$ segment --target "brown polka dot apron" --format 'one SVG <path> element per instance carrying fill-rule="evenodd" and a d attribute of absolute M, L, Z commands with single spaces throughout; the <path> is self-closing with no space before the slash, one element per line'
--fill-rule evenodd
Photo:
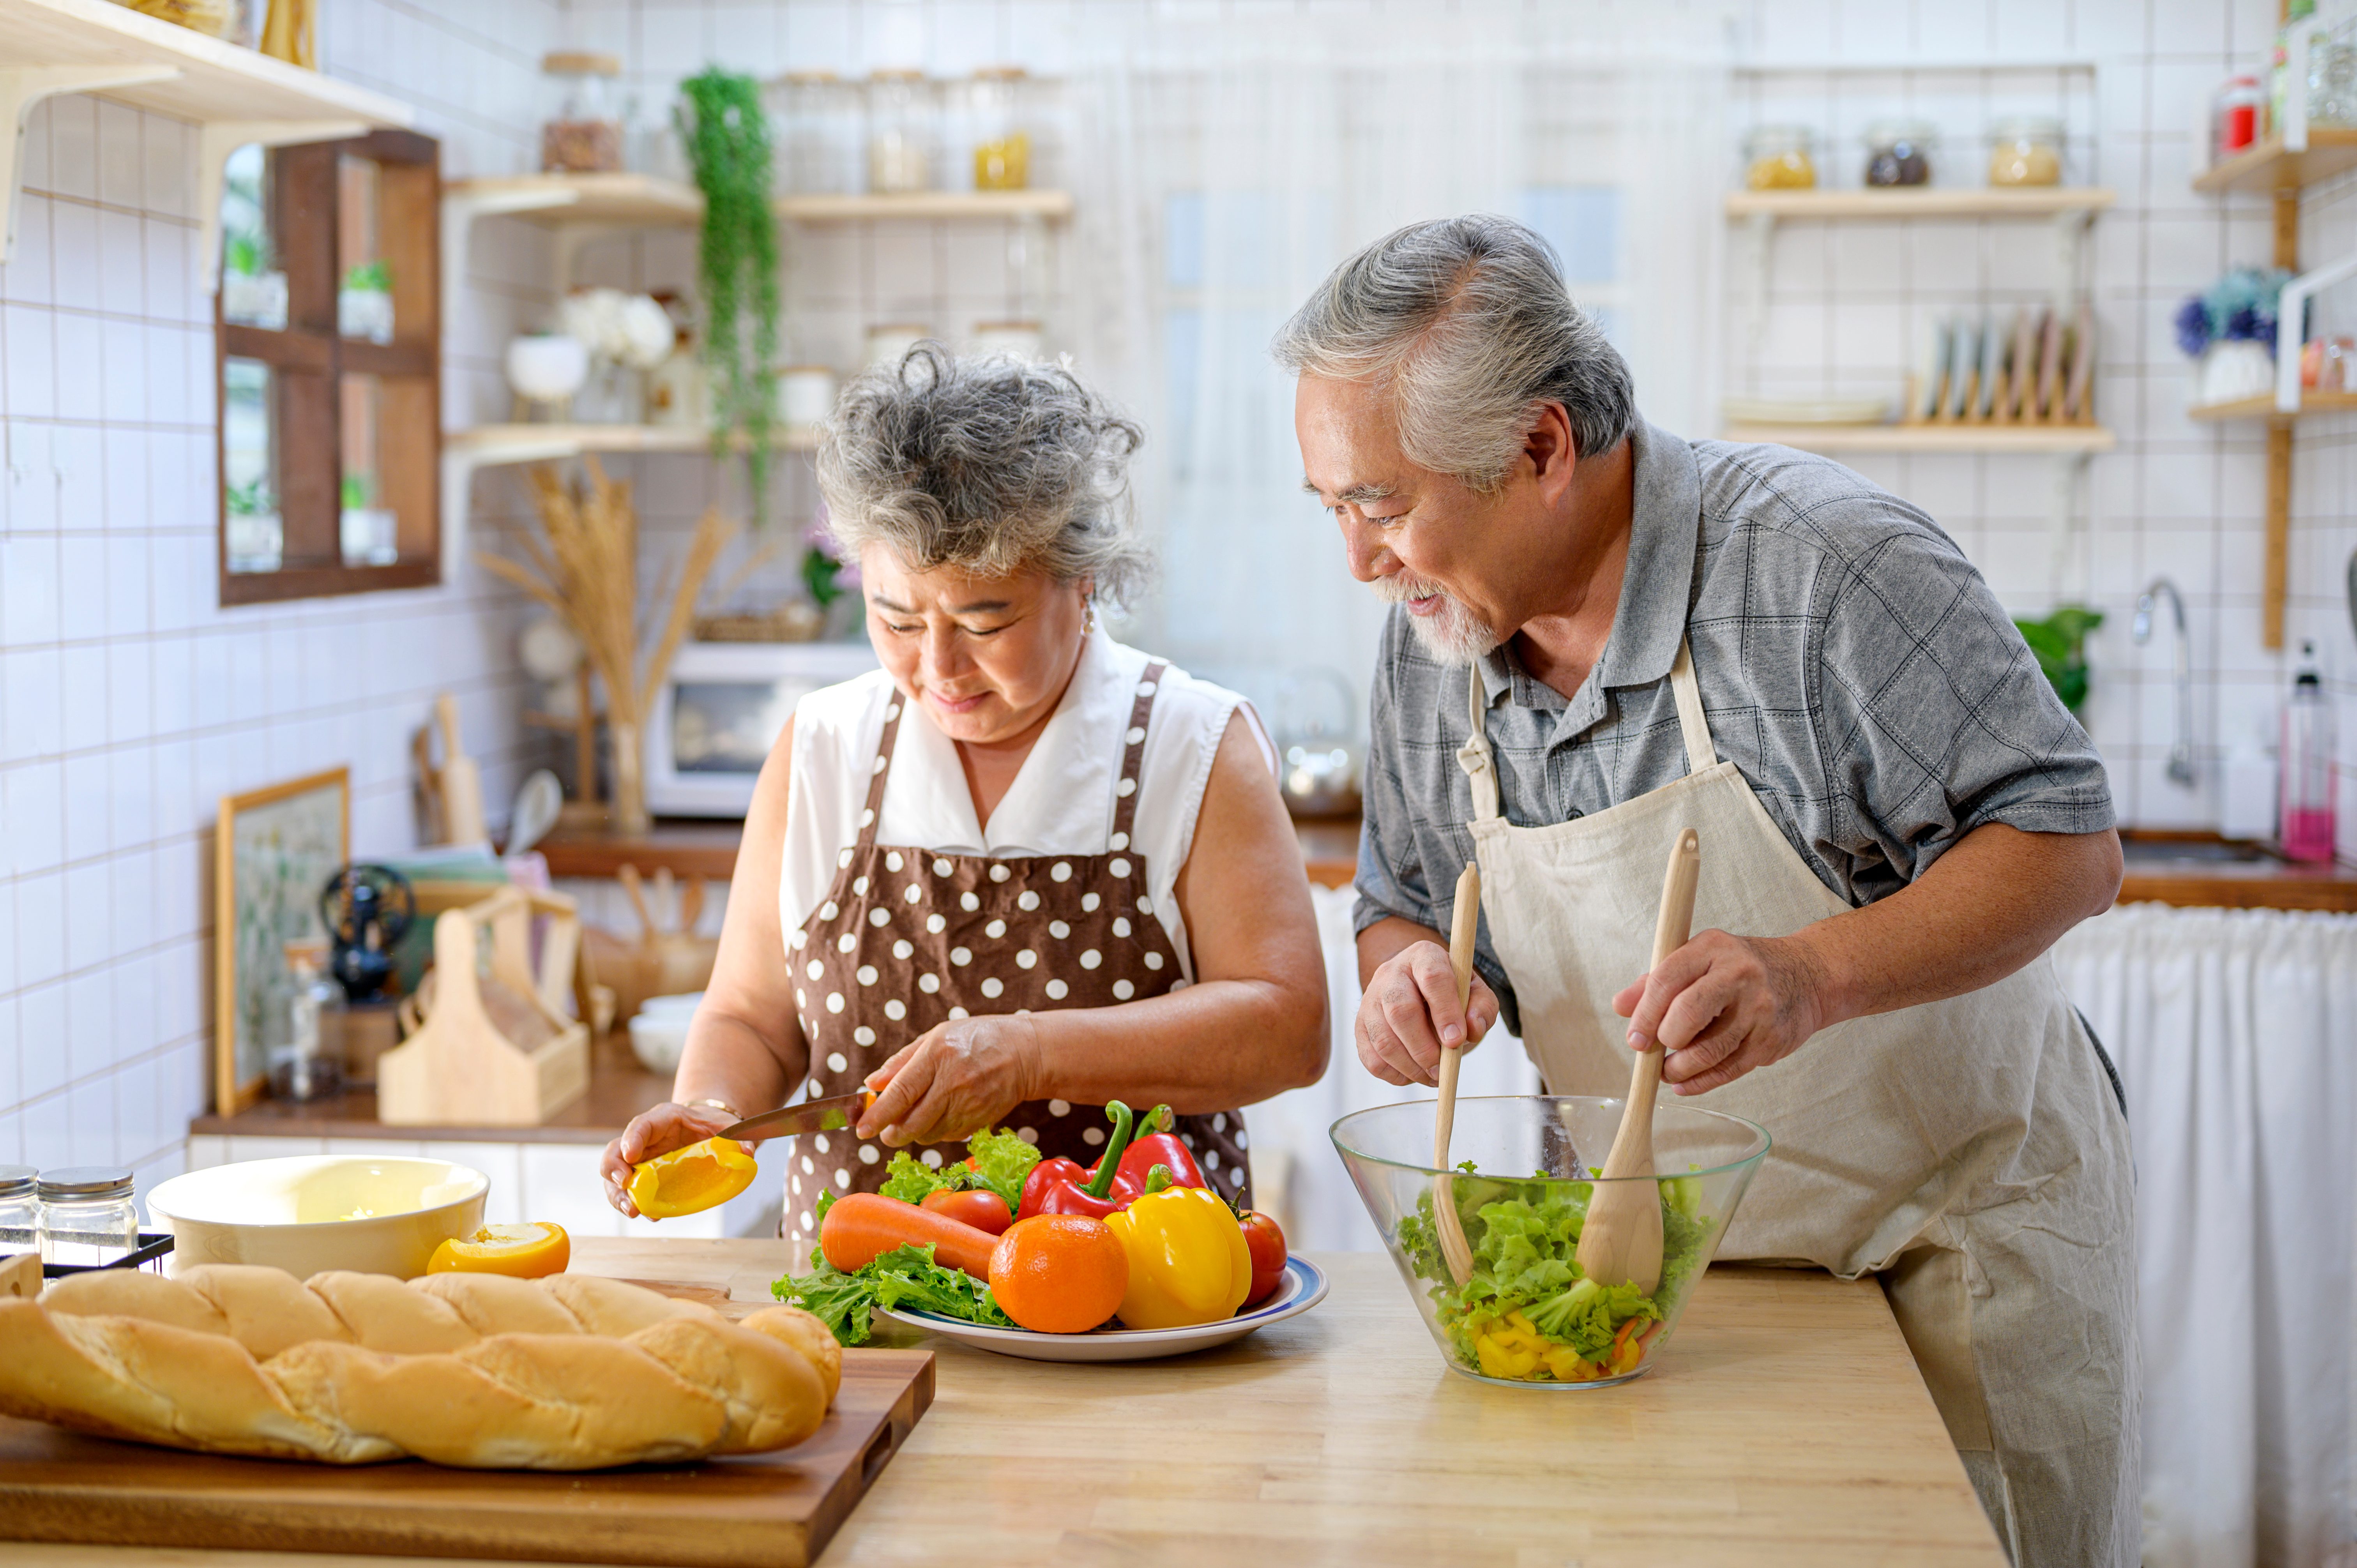
<path fill-rule="evenodd" d="M 1058 1007 L 1101 1007 L 1162 994 L 1186 986 L 1175 950 L 1153 908 L 1145 858 L 1131 850 L 1146 735 L 1165 663 L 1154 662 L 1142 675 L 1126 733 L 1106 854 L 998 858 L 875 843 L 904 703 L 896 694 L 887 713 L 856 844 L 844 850 L 829 895 L 787 943 L 798 1017 L 809 1051 L 812 1098 L 854 1093 L 889 1056 L 942 1023 L 978 1015 L 1022 1015 Z M 816 1239 L 812 1211 L 820 1194 L 877 1190 L 892 1150 L 845 1131 L 797 1136 L 789 1163 L 780 1234 L 808 1242 Z M 1102 1107 L 1049 1099 L 1019 1104 L 1003 1122 L 1043 1152 L 1090 1165 L 1100 1155 L 1109 1126 Z M 1178 1117 L 1176 1129 L 1217 1191 L 1241 1204 L 1250 1203 L 1247 1141 L 1240 1111 Z M 930 1166 L 966 1157 L 962 1144 L 910 1147 Z"/>

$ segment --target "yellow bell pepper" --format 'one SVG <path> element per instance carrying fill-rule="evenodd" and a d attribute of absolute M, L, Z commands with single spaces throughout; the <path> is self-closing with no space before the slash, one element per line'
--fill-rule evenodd
<path fill-rule="evenodd" d="M 1126 1209 L 1107 1215 L 1104 1221 L 1122 1243 L 1129 1262 L 1129 1283 L 1117 1314 L 1123 1323 L 1133 1329 L 1157 1329 L 1193 1326 L 1234 1316 L 1249 1294 L 1252 1269 L 1248 1245 L 1235 1216 L 1215 1194 L 1199 1187 L 1171 1187 L 1136 1197 Z"/>

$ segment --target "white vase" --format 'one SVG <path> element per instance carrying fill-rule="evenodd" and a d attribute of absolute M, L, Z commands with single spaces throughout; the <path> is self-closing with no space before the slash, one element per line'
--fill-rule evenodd
<path fill-rule="evenodd" d="M 559 403 L 575 395 L 587 381 L 590 358 L 584 343 L 563 333 L 515 337 L 507 347 L 503 366 L 511 386 L 520 397 L 533 403 Z"/>
<path fill-rule="evenodd" d="M 2274 360 L 2266 343 L 2248 339 L 2216 340 L 2204 349 L 2196 369 L 2194 403 L 2198 406 L 2232 403 L 2266 396 L 2273 391 L 2276 373 Z"/>

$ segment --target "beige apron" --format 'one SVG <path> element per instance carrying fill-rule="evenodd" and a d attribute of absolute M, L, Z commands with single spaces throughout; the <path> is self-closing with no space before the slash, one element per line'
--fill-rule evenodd
<path fill-rule="evenodd" d="M 996 857 L 875 842 L 905 703 L 897 696 L 888 708 L 856 844 L 844 850 L 828 897 L 786 941 L 799 1023 L 810 1052 L 809 1087 L 813 1099 L 853 1092 L 894 1053 L 947 1020 L 1067 1007 L 1103 1007 L 1184 988 L 1177 953 L 1152 906 L 1146 857 L 1131 849 L 1146 734 L 1166 662 L 1145 671 L 1125 730 L 1107 854 Z M 791 1158 L 779 1233 L 804 1247 L 815 1240 L 814 1208 L 820 1193 L 871 1192 L 880 1187 L 892 1149 L 846 1131 L 802 1136 Z M 1099 1158 L 1109 1127 L 1102 1107 L 1050 1100 L 1021 1103 L 1002 1120 L 1048 1156 L 1063 1155 L 1088 1166 Z M 1247 1139 L 1241 1111 L 1179 1116 L 1175 1129 L 1216 1191 L 1243 1205 L 1251 1203 Z M 916 1146 L 909 1151 L 931 1166 L 966 1157 L 963 1144 Z"/>
<path fill-rule="evenodd" d="M 1831 1026 L 1785 1060 L 1691 1100 L 1765 1125 L 1775 1144 L 1725 1238 L 1721 1258 L 1814 1263 L 1847 1278 L 1879 1270 L 1898 1319 L 1992 1521 L 2021 1568 L 2133 1564 L 2139 1555 L 2138 1375 L 2134 1323 L 2132 1181 L 2126 1132 L 2093 1047 L 2044 955 L 2007 979 L 1959 997 Z M 1682 646 L 1671 676 L 1691 772 L 1674 783 L 1596 813 L 1531 829 L 1505 822 L 1484 726 L 1485 692 L 1478 665 L 1470 673 L 1471 734 L 1458 758 L 1470 781 L 1485 923 L 1517 996 L 1525 1047 L 1553 1092 L 1623 1094 L 1632 1059 L 1610 998 L 1648 969 L 1663 863 L 1678 830 L 1696 829 L 1703 857 L 1693 929 L 1777 938 L 1848 909 L 1793 850 L 1732 762 L 1717 761 L 1688 650 Z"/>

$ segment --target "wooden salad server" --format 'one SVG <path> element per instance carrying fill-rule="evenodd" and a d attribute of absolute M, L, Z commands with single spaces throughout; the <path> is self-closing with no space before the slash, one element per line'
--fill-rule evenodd
<path fill-rule="evenodd" d="M 1453 1281 L 1462 1283 L 1472 1272 L 1471 1252 L 1453 1198 L 1453 1177 L 1448 1173 L 1453 1117 L 1462 1052 L 1471 1045 L 1469 1021 L 1464 1043 L 1456 1048 L 1442 1047 L 1438 1069 L 1433 1164 L 1440 1172 L 1433 1185 L 1435 1226 L 1444 1259 Z M 1449 948 L 1460 1013 L 1469 1006 L 1480 906 L 1480 882 L 1477 864 L 1469 861 L 1457 884 Z"/>
<path fill-rule="evenodd" d="M 1631 1283 L 1648 1297 L 1658 1288 L 1663 1265 L 1663 1232 L 1659 1186 L 1655 1181 L 1614 1179 L 1654 1176 L 1652 1124 L 1663 1052 L 1657 1047 L 1636 1054 L 1622 1120 L 1593 1191 L 1576 1254 L 1582 1273 L 1607 1285 Z M 1698 836 L 1689 828 L 1679 835 L 1669 858 L 1657 921 L 1652 965 L 1656 970 L 1688 939 L 1699 871 Z"/>

